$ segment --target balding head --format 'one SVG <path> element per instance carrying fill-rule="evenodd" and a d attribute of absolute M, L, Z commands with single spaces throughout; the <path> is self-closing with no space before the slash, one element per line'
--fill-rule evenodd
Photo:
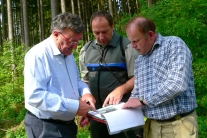
<path fill-rule="evenodd" d="M 126 25 L 126 30 L 131 29 L 135 29 L 135 28 L 137 29 L 144 34 L 148 33 L 149 31 L 153 31 L 151 32 L 155 33 L 156 27 L 153 21 L 149 19 L 142 17 L 135 17 L 137 18 L 132 18 L 131 21 L 130 19 Z"/>
<path fill-rule="evenodd" d="M 126 33 L 128 38 L 131 42 L 131 46 L 136 49 L 139 54 L 144 55 L 149 53 L 153 46 L 155 42 L 157 35 L 155 32 L 155 28 L 156 28 L 154 23 L 150 20 L 146 18 L 142 17 L 137 17 L 128 21 L 128 23 L 126 25 Z"/>

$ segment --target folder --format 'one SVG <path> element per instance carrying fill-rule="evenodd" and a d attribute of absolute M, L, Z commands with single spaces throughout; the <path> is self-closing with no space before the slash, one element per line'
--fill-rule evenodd
<path fill-rule="evenodd" d="M 87 113 L 87 117 L 96 121 L 106 124 L 108 129 L 109 134 L 111 135 L 119 133 L 122 131 L 125 131 L 133 129 L 140 127 L 144 125 L 144 117 L 141 108 L 133 108 L 121 109 L 121 108 L 124 104 L 123 102 L 116 105 L 111 105 L 98 109 L 95 113 L 94 111 L 90 111 Z"/>

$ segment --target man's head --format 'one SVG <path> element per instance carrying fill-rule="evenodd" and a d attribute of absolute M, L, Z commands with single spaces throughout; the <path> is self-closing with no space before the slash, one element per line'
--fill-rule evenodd
<path fill-rule="evenodd" d="M 68 13 L 67 12 L 58 15 L 52 19 L 51 28 L 52 29 L 50 29 L 56 45 L 62 54 L 67 56 L 68 55 L 72 54 L 72 50 L 77 48 L 78 42 L 82 37 L 83 32 L 84 30 L 84 26 L 82 22 L 81 18 L 74 14 Z"/>
<path fill-rule="evenodd" d="M 126 25 L 126 33 L 128 38 L 131 42 L 132 47 L 136 49 L 137 50 L 139 54 L 144 55 L 149 53 L 152 48 L 157 36 L 155 32 L 156 28 L 154 22 L 146 18 L 142 17 L 137 17 L 128 21 L 128 23 Z"/>
<path fill-rule="evenodd" d="M 102 11 L 98 11 L 94 13 L 93 14 L 91 17 L 90 21 L 92 29 L 93 34 L 97 40 L 99 44 L 103 45 L 104 46 L 108 44 L 112 37 L 113 33 L 114 26 L 113 21 L 113 17 L 108 12 L 104 11 L 100 10 Z"/>

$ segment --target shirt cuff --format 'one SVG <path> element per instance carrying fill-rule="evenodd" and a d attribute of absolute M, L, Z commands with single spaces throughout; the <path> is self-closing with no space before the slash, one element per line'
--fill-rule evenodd
<path fill-rule="evenodd" d="M 68 100 L 67 104 L 68 103 L 67 107 L 68 105 L 67 109 L 69 110 L 67 111 L 70 115 L 71 113 L 71 116 L 75 116 L 78 110 L 79 106 L 79 101 L 78 100 L 70 99 L 66 99 Z"/>
<path fill-rule="evenodd" d="M 83 91 L 82 95 L 87 94 L 87 93 L 91 94 L 90 89 L 88 88 L 84 88 Z"/>

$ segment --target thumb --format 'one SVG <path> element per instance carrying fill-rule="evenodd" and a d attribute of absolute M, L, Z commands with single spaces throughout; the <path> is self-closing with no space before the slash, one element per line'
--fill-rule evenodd
<path fill-rule="evenodd" d="M 123 109 L 128 108 L 126 103 L 120 108 Z"/>

